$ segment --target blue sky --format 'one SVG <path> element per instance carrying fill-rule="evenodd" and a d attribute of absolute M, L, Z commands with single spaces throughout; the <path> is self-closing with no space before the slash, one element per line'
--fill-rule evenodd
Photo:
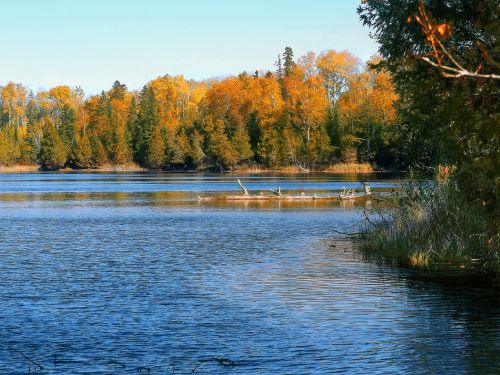
<path fill-rule="evenodd" d="M 136 89 L 157 76 L 183 74 L 186 78 L 201 79 L 261 69 L 273 69 L 273 62 L 285 46 L 292 46 L 296 58 L 310 50 L 317 52 L 328 49 L 349 50 L 366 61 L 378 48 L 368 36 L 368 30 L 361 25 L 355 12 L 360 0 L 178 0 L 0 0 L 1 11 L 0 32 L 2 39 L 2 51 L 0 61 L 0 86 L 10 81 L 23 83 L 33 89 L 48 88 L 58 84 L 79 85 L 90 95 L 109 88 L 115 79 L 127 84 L 130 89 Z"/>

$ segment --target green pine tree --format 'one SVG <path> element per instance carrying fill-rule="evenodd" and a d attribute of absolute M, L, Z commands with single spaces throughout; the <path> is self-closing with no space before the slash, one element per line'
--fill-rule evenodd
<path fill-rule="evenodd" d="M 126 127 L 120 125 L 117 118 L 116 114 L 112 112 L 112 115 L 110 119 L 111 129 L 110 128 L 111 134 L 109 140 L 108 151 L 110 159 L 114 164 L 122 164 L 128 162 L 131 154 L 129 145 L 127 141 Z"/>
<path fill-rule="evenodd" d="M 249 134 L 243 126 L 237 126 L 235 131 L 231 140 L 232 145 L 236 155 L 237 162 L 247 161 L 252 158 L 254 154 L 251 148 Z"/>
<path fill-rule="evenodd" d="M 288 76 L 292 74 L 293 68 L 295 66 L 295 62 L 293 60 L 293 52 L 291 47 L 286 47 L 284 52 L 283 55 L 283 68 L 284 76 Z"/>
<path fill-rule="evenodd" d="M 90 141 L 87 135 L 83 134 L 79 139 L 74 141 L 71 151 L 70 156 L 70 162 L 72 167 L 84 169 L 85 168 L 90 168 L 93 166 L 92 159 L 92 149 Z"/>
<path fill-rule="evenodd" d="M 97 167 L 108 163 L 108 158 L 106 150 L 101 140 L 98 136 L 94 134 L 90 134 L 89 137 L 90 144 L 92 151 L 92 159 L 91 157 L 93 167 Z"/>
<path fill-rule="evenodd" d="M 159 126 L 156 126 L 152 132 L 151 139 L 148 146 L 147 157 L 147 167 L 154 169 L 160 169 L 164 165 L 165 161 L 165 144 Z"/>
<path fill-rule="evenodd" d="M 126 122 L 126 126 L 125 137 L 127 142 L 129 146 L 129 149 L 134 150 L 134 140 L 135 128 L 137 124 L 137 111 L 138 113 L 136 98 L 134 95 L 131 100 L 127 118 Z"/>
<path fill-rule="evenodd" d="M 205 158 L 205 154 L 203 150 L 204 138 L 200 131 L 195 129 L 190 136 L 191 146 L 191 154 L 192 164 L 197 167 L 203 164 L 204 158 Z"/>
<path fill-rule="evenodd" d="M 273 128 L 263 133 L 261 140 L 258 145 L 258 157 L 259 161 L 263 163 L 266 167 L 273 168 L 280 166 L 281 162 L 281 136 L 278 130 L 273 127 Z"/>
<path fill-rule="evenodd" d="M 156 100 L 154 91 L 151 87 L 145 86 L 142 91 L 140 100 L 139 109 L 134 129 L 133 139 L 134 151 L 134 158 L 140 165 L 148 165 L 148 152 L 154 128 L 160 124 L 157 108 L 158 105 Z"/>
<path fill-rule="evenodd" d="M 69 150 L 75 137 L 76 119 L 76 115 L 75 110 L 67 105 L 64 105 L 62 109 L 61 108 L 61 113 L 59 117 L 60 124 L 58 130 L 61 139 L 67 148 Z"/>
<path fill-rule="evenodd" d="M 248 121 L 248 130 L 249 140 L 251 147 L 251 149 L 254 153 L 256 156 L 258 153 L 258 146 L 261 140 L 261 131 L 259 123 L 259 119 L 257 114 L 258 113 L 254 112 L 253 113 L 252 112 Z"/>
<path fill-rule="evenodd" d="M 225 126 L 223 120 L 218 120 L 211 124 L 210 125 L 211 131 L 208 146 L 209 152 L 215 166 L 221 170 L 235 166 L 238 160 L 237 155 L 230 140 L 229 139 L 225 131 Z"/>
<path fill-rule="evenodd" d="M 333 152 L 335 157 L 339 158 L 340 156 L 341 137 L 340 130 L 339 121 L 338 110 L 329 108 L 328 111 L 328 116 L 326 126 L 326 131 L 330 140 Z"/>
<path fill-rule="evenodd" d="M 126 91 L 127 91 L 127 87 L 125 84 L 121 84 L 117 79 L 113 84 L 112 88 L 109 93 L 110 100 L 111 99 L 123 99 Z"/>
<path fill-rule="evenodd" d="M 64 143 L 61 139 L 56 129 L 53 125 L 49 124 L 45 127 L 38 156 L 38 160 L 43 169 L 56 170 L 62 167 L 66 164 L 67 156 L 67 149 Z"/>
<path fill-rule="evenodd" d="M 177 133 L 165 129 L 165 147 L 166 163 L 173 165 L 181 165 L 185 164 L 186 154 L 188 151 L 188 142 L 185 135 L 184 127 L 181 127 Z"/>

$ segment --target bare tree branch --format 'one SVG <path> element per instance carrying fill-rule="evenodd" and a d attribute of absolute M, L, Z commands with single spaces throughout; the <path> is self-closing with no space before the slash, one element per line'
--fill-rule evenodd
<path fill-rule="evenodd" d="M 431 46 L 433 51 L 431 54 L 435 61 L 431 57 L 423 56 L 415 56 L 419 59 L 439 69 L 444 77 L 452 78 L 469 77 L 483 79 L 500 79 L 500 75 L 493 73 L 479 73 L 484 65 L 481 61 L 474 72 L 464 67 L 453 54 L 444 44 L 444 40 L 451 36 L 451 27 L 449 23 L 444 23 L 438 24 L 430 12 L 427 11 L 422 0 L 420 0 L 418 6 L 418 15 L 409 16 L 407 22 L 414 20 L 422 26 L 422 31 L 425 35 L 428 42 Z M 476 45 L 486 60 L 496 66 L 499 65 L 491 57 L 485 47 L 480 41 L 476 41 Z M 443 60 L 445 57 L 451 62 L 451 66 L 443 64 Z"/>
<path fill-rule="evenodd" d="M 454 72 L 456 74 L 445 73 L 447 72 L 442 72 L 443 76 L 451 78 L 454 78 L 466 76 L 477 78 L 496 79 L 500 79 L 500 75 L 492 74 L 479 74 L 476 72 L 471 72 L 464 69 L 462 70 L 450 67 L 433 62 L 430 58 L 426 57 L 417 57 L 420 59 L 433 66 L 443 70 Z"/>

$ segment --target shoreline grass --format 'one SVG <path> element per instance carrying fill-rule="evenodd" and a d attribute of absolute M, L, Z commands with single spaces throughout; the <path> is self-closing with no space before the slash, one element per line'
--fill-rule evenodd
<path fill-rule="evenodd" d="M 366 174 L 378 172 L 393 172 L 391 171 L 377 168 L 376 166 L 368 163 L 337 163 L 321 168 L 306 170 L 300 168 L 296 166 L 290 166 L 275 168 L 267 168 L 261 165 L 255 164 L 247 165 L 243 165 L 225 172 L 234 173 L 287 173 L 291 174 L 314 173 L 345 174 Z M 95 171 L 100 172 L 142 171 L 151 172 L 157 171 L 152 169 L 144 168 L 135 163 L 130 162 L 122 164 L 106 164 L 99 167 L 82 169 L 66 168 L 62 168 L 52 172 L 72 172 L 76 171 L 89 172 Z M 43 171 L 42 167 L 37 164 L 14 164 L 12 165 L 0 165 L 0 173 L 14 173 Z M 186 170 L 182 169 L 163 169 L 158 171 L 165 172 L 206 172 L 212 170 L 209 168 L 204 168 L 197 170 Z"/>
<path fill-rule="evenodd" d="M 453 182 L 438 182 L 434 183 L 408 183 L 401 192 L 394 193 L 387 207 L 375 207 L 370 211 L 359 244 L 360 251 L 368 258 L 378 260 L 386 264 L 422 271 L 436 278 L 467 278 L 474 277 L 497 278 L 500 274 L 500 253 L 498 229 L 494 219 L 474 203 L 466 201 Z"/>

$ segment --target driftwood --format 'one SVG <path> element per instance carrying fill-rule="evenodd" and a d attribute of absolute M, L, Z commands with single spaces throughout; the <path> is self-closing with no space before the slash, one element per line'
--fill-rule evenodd
<path fill-rule="evenodd" d="M 338 197 L 342 200 L 363 200 L 367 199 L 371 197 L 371 188 L 368 184 L 368 183 L 363 181 L 364 195 L 356 195 L 356 191 L 352 189 L 346 190 L 345 186 L 343 190 Z"/>
<path fill-rule="evenodd" d="M 353 195 L 343 196 L 339 196 L 339 199 L 345 201 L 352 201 L 367 200 L 371 199 L 371 196 L 367 195 L 359 195 L 351 194 Z"/>
<path fill-rule="evenodd" d="M 306 195 L 304 192 L 299 195 L 283 194 L 280 187 L 271 191 L 272 195 L 263 195 L 261 192 L 260 195 L 251 195 L 241 182 L 240 179 L 237 179 L 238 184 L 243 191 L 243 195 L 222 195 L 205 197 L 197 196 L 198 201 L 315 201 L 319 200 L 324 201 L 353 200 L 363 200 L 370 199 L 371 195 L 370 187 L 364 182 L 365 195 L 356 195 L 353 190 L 343 191 L 339 196 L 319 196 L 315 193 L 311 195 Z"/>
<path fill-rule="evenodd" d="M 241 179 L 237 179 L 239 185 L 244 192 L 244 196 L 249 196 L 248 190 L 243 186 L 240 180 Z"/>
<path fill-rule="evenodd" d="M 282 196 L 281 189 L 278 185 L 278 188 L 275 190 L 270 191 L 275 195 L 280 196 Z"/>
<path fill-rule="evenodd" d="M 366 195 L 371 195 L 371 188 L 368 184 L 367 182 L 363 181 L 362 183 L 364 188 L 365 194 Z"/>

